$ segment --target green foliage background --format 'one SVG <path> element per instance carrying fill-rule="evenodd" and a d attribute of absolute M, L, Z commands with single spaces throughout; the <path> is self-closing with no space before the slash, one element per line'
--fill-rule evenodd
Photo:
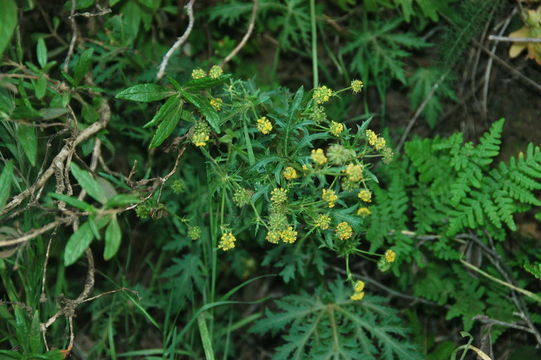
<path fill-rule="evenodd" d="M 501 155 L 509 124 L 522 120 L 487 116 L 475 133 L 460 132 L 461 115 L 451 110 L 470 101 L 462 86 L 490 65 L 484 60 L 466 61 L 481 57 L 477 48 L 489 29 L 501 29 L 502 20 L 522 26 L 517 5 L 502 1 L 404 0 L 258 0 L 198 1 L 193 5 L 194 26 L 185 43 L 169 58 L 164 79 L 156 76 L 167 51 L 190 21 L 190 2 L 166 0 L 85 0 L 61 2 L 0 0 L 0 356 L 9 359 L 180 359 L 184 358 L 363 359 L 448 359 L 475 357 L 460 335 L 461 329 L 474 335 L 476 346 L 493 358 L 519 359 L 538 356 L 541 255 L 537 238 L 518 230 L 540 220 L 541 152 L 534 130 L 516 153 Z M 231 61 L 223 63 L 254 22 L 252 33 Z M 407 108 L 405 117 L 395 113 L 397 92 Z M 361 189 L 372 194 L 370 202 L 358 199 Z M 233 235 L 235 247 L 225 251 L 225 239 Z M 352 298 L 362 280 L 362 301 Z M 407 121 L 421 117 L 411 134 Z M 335 193 L 335 200 L 324 197 L 327 190 Z M 538 69 L 527 72 L 537 81 Z M 266 120 L 272 129 L 262 130 Z"/>

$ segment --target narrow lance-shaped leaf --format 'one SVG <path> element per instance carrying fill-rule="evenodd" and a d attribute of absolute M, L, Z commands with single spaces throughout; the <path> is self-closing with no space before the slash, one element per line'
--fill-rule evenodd
<path fill-rule="evenodd" d="M 36 162 L 37 152 L 37 139 L 36 135 L 35 128 L 27 125 L 19 124 L 17 131 L 17 138 L 25 154 L 32 166 L 35 166 Z"/>
<path fill-rule="evenodd" d="M 15 0 L 0 0 L 0 58 L 11 39 L 12 35 L 17 23 L 17 8 Z"/>
<path fill-rule="evenodd" d="M 88 194 L 90 196 L 101 203 L 104 204 L 107 200 L 105 193 L 99 183 L 94 179 L 90 173 L 80 168 L 75 163 L 71 163 L 71 172 L 76 179 L 80 185 Z"/>
<path fill-rule="evenodd" d="M 38 40 L 37 45 L 37 58 L 39 65 L 43 68 L 47 65 L 47 61 L 48 57 L 47 48 L 44 40 L 41 36 Z"/>
<path fill-rule="evenodd" d="M 149 148 L 154 148 L 160 145 L 172 134 L 181 118 L 182 111 L 182 102 L 178 102 L 177 107 L 172 108 L 168 111 L 169 115 L 161 122 L 156 131 L 150 143 Z"/>
<path fill-rule="evenodd" d="M 0 176 L 0 210 L 2 210 L 10 194 L 12 178 L 13 176 L 13 162 L 7 162 Z"/>
<path fill-rule="evenodd" d="M 64 263 L 66 267 L 76 262 L 79 258 L 90 245 L 94 237 L 94 232 L 92 231 L 90 223 L 87 221 L 80 226 L 78 230 L 71 235 L 66 245 L 64 252 Z M 94 223 L 97 229 L 98 230 L 104 227 L 107 223 L 109 219 L 108 217 L 101 217 L 94 220 Z"/>
<path fill-rule="evenodd" d="M 106 230 L 105 237 L 105 243 L 104 256 L 103 254 L 105 260 L 110 260 L 117 252 L 119 248 L 121 242 L 121 238 L 122 234 L 116 215 L 114 215 L 111 220 Z"/>
<path fill-rule="evenodd" d="M 145 124 L 142 128 L 147 128 L 151 126 L 158 125 L 166 118 L 171 116 L 173 112 L 182 106 L 180 98 L 178 96 L 174 96 L 169 98 L 159 109 L 152 119 L 152 120 Z"/>
<path fill-rule="evenodd" d="M 76 84 L 79 84 L 88 70 L 91 63 L 92 58 L 94 51 L 94 49 L 89 48 L 84 51 L 80 56 L 78 61 L 74 69 L 74 73 L 73 77 Z"/>
<path fill-rule="evenodd" d="M 149 102 L 158 101 L 173 95 L 175 93 L 157 84 L 148 83 L 150 84 L 139 84 L 128 88 L 124 90 L 117 94 L 115 98 L 124 100 L 128 100 L 140 102 Z"/>
<path fill-rule="evenodd" d="M 180 92 L 184 98 L 195 106 L 205 117 L 207 121 L 216 133 L 220 134 L 220 117 L 208 101 L 201 96 L 197 94 L 193 94 L 183 90 L 180 90 Z"/>

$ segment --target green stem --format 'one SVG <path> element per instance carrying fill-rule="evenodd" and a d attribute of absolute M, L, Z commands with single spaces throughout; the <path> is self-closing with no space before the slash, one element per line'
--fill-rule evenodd
<path fill-rule="evenodd" d="M 315 4 L 315 0 L 310 0 L 311 25 L 312 51 L 312 56 L 313 78 L 313 87 L 316 88 L 318 87 L 318 72 L 317 49 L 317 34 L 316 23 Z"/>

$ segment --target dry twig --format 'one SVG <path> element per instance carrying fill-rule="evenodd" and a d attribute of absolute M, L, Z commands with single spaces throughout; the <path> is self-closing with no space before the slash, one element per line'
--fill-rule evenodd
<path fill-rule="evenodd" d="M 241 41 L 231 52 L 221 63 L 220 65 L 222 66 L 230 61 L 233 57 L 237 55 L 240 50 L 244 47 L 246 43 L 249 39 L 253 31 L 255 23 L 258 5 L 257 0 L 254 0 L 251 16 L 246 34 L 244 36 Z"/>

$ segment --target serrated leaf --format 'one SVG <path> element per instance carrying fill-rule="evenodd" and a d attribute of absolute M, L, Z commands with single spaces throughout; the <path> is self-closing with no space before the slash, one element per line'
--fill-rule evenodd
<path fill-rule="evenodd" d="M 0 176 L 0 211 L 5 207 L 6 202 L 10 195 L 11 186 L 13 174 L 13 163 L 9 160 L 4 167 Z"/>
<path fill-rule="evenodd" d="M 17 130 L 17 140 L 19 141 L 22 148 L 25 154 L 32 166 L 35 166 L 36 162 L 37 152 L 37 139 L 35 129 L 34 127 L 22 124 L 19 124 Z"/>
<path fill-rule="evenodd" d="M 43 38 L 44 37 L 40 37 L 37 42 L 37 51 L 36 49 L 37 55 L 37 59 L 39 64 L 43 69 L 47 64 L 48 57 L 47 48 L 45 42 Z"/>
<path fill-rule="evenodd" d="M 120 246 L 122 233 L 119 224 L 117 220 L 116 215 L 114 215 L 111 220 L 106 230 L 105 237 L 105 243 L 104 256 L 103 254 L 105 260 L 110 260 L 117 252 Z"/>
<path fill-rule="evenodd" d="M 183 111 L 180 106 L 172 109 L 171 108 L 170 115 L 163 120 L 158 127 L 150 143 L 149 148 L 154 148 L 159 146 L 172 134 L 179 122 Z"/>
<path fill-rule="evenodd" d="M 175 93 L 157 84 L 147 83 L 149 84 L 139 84 L 128 88 L 123 90 L 116 95 L 115 98 L 125 100 L 140 102 L 149 102 L 158 101 L 173 95 Z"/>
<path fill-rule="evenodd" d="M 80 56 L 78 61 L 76 65 L 75 65 L 73 77 L 76 84 L 79 84 L 87 72 L 91 63 L 92 58 L 94 51 L 94 49 L 90 48 L 83 51 L 83 52 Z"/>
<path fill-rule="evenodd" d="M 88 194 L 90 196 L 99 202 L 103 204 L 107 202 L 107 197 L 103 189 L 97 181 L 93 177 L 88 171 L 82 170 L 79 166 L 72 162 L 71 165 L 71 172 L 78 182 L 79 184 Z"/>
<path fill-rule="evenodd" d="M 17 8 L 15 0 L 0 0 L 0 58 L 10 41 L 14 30 L 16 26 L 17 22 Z"/>
<path fill-rule="evenodd" d="M 197 94 L 193 94 L 181 89 L 180 92 L 185 99 L 189 102 L 193 104 L 205 117 L 207 121 L 216 133 L 220 134 L 220 118 L 218 114 L 206 99 L 201 96 Z"/>

